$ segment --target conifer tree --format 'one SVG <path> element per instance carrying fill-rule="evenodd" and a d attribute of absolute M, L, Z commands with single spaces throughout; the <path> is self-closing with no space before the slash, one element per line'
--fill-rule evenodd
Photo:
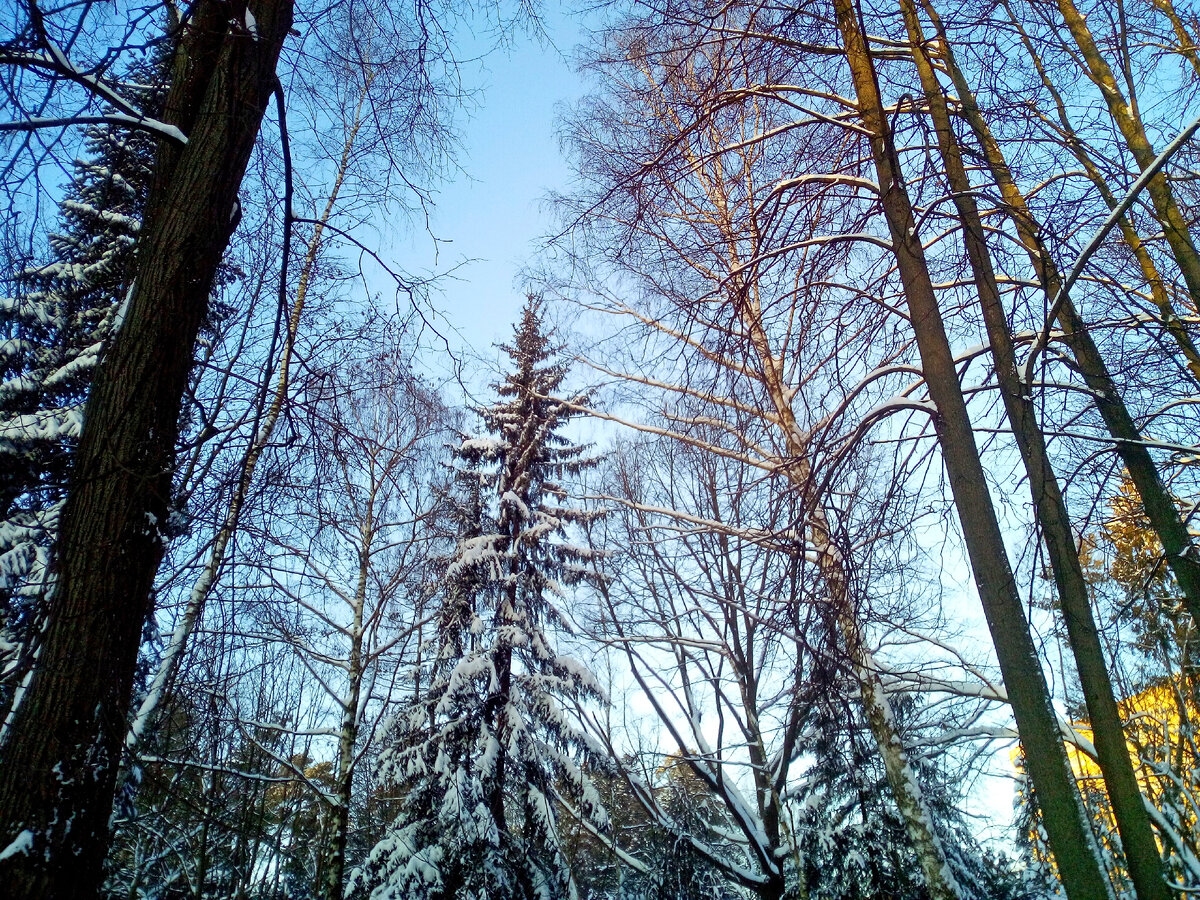
<path fill-rule="evenodd" d="M 928 895 L 903 822 L 886 787 L 885 776 L 858 708 L 837 698 L 845 697 L 849 686 L 836 684 L 846 678 L 828 661 L 820 661 L 804 698 L 810 704 L 802 753 L 808 763 L 807 772 L 790 788 L 793 822 L 804 851 L 805 879 L 810 900 L 865 900 L 877 897 L 922 900 Z M 995 853 L 982 845 L 961 810 L 962 797 L 945 758 L 932 754 L 922 758 L 914 755 L 932 825 L 947 850 L 947 863 L 966 900 L 1042 900 L 1047 894 L 1002 853 Z M 911 746 L 919 746 L 912 721 L 920 712 L 918 697 L 897 694 L 893 703 L 899 729 Z"/>
<path fill-rule="evenodd" d="M 15 680 L 26 666 L 46 584 L 50 553 L 91 378 L 131 278 L 136 237 L 149 184 L 156 144 L 150 133 L 104 123 L 90 127 L 59 206 L 59 231 L 48 238 L 48 263 L 18 267 L 11 275 L 9 295 L 0 299 L 0 507 L 0 692 L 6 700 Z M 134 71 L 134 79 L 148 83 L 126 89 L 130 101 L 152 116 L 161 102 L 161 91 L 154 87 L 156 67 L 151 64 Z"/>
<path fill-rule="evenodd" d="M 594 462 L 560 433 L 573 414 L 571 404 L 555 396 L 567 371 L 543 331 L 540 300 L 530 297 L 508 353 L 514 369 L 498 387 L 498 402 L 477 411 L 487 435 L 464 438 L 455 451 L 459 496 L 452 515 L 458 520 L 458 540 L 445 563 L 436 652 L 427 687 L 394 720 L 390 746 L 381 759 L 382 776 L 405 796 L 401 814 L 352 881 L 354 894 L 374 898 L 552 898 L 576 896 L 575 883 L 560 841 L 558 818 L 564 800 L 596 830 L 606 829 L 606 814 L 584 770 L 602 765 L 602 751 L 570 723 L 565 707 L 603 698 L 595 678 L 578 662 L 557 652 L 552 632 L 570 632 L 570 622 L 557 605 L 569 587 L 587 580 L 594 551 L 569 543 L 568 528 L 594 514 L 567 505 L 562 480 Z"/>

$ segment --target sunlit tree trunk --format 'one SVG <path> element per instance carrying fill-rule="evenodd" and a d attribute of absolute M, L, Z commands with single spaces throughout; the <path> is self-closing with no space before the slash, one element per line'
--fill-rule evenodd
<path fill-rule="evenodd" d="M 1183 20 L 1174 7 L 1172 0 L 1151 0 L 1154 4 L 1170 22 L 1174 33 L 1179 44 L 1178 51 L 1190 64 L 1196 74 L 1200 77 L 1200 53 L 1195 40 Z"/>
<path fill-rule="evenodd" d="M 786 448 L 786 464 L 783 473 L 804 498 L 806 539 L 813 545 L 832 612 L 831 624 L 842 637 L 844 648 L 858 684 L 863 711 L 885 769 L 886 778 L 919 862 L 932 900 L 957 900 L 960 892 L 948 865 L 903 741 L 897 731 L 895 719 L 879 668 L 865 642 L 852 589 L 849 565 L 834 537 L 834 532 L 818 492 L 805 435 L 797 422 L 784 372 L 784 358 L 774 350 L 765 325 L 757 281 L 743 274 L 747 266 L 738 249 L 738 233 L 729 213 L 727 191 L 721 171 L 710 176 L 702 159 L 691 158 L 692 167 L 716 213 L 715 219 L 722 231 L 727 265 L 731 275 L 726 293 L 753 356 L 752 366 L 770 401 L 767 417 L 775 423 Z M 756 245 L 762 244 L 755 216 L 744 227 L 751 229 Z M 724 143 L 725 135 L 712 135 L 711 143 L 718 148 Z"/>
<path fill-rule="evenodd" d="M 1026 765 L 1038 796 L 1049 841 L 1070 900 L 1111 898 L 1111 889 L 1099 862 L 1098 850 L 1075 786 L 1040 663 L 1011 570 L 985 478 L 954 361 L 902 175 L 866 41 L 853 0 L 833 0 L 838 27 L 842 35 L 858 100 L 859 114 L 870 136 L 884 214 L 887 222 L 929 393 L 935 406 L 934 423 L 977 586 L 1023 746 Z"/>
<path fill-rule="evenodd" d="M 865 641 L 855 609 L 847 563 L 834 538 L 832 528 L 818 497 L 813 496 L 815 481 L 804 440 L 790 403 L 777 358 L 770 349 L 752 289 L 740 290 L 739 313 L 750 336 L 788 453 L 787 477 L 806 495 L 806 536 L 816 550 L 818 563 L 830 601 L 833 623 L 842 637 L 846 653 L 857 680 L 863 712 L 883 762 L 888 783 L 920 864 L 932 900 L 956 900 L 960 894 L 946 861 L 945 852 L 936 833 L 901 736 L 897 733 L 895 718 L 878 667 Z"/>
<path fill-rule="evenodd" d="M 1099 90 L 1109 111 L 1140 171 L 1150 168 L 1156 156 L 1136 107 L 1122 94 L 1112 70 L 1098 48 L 1085 19 L 1072 0 L 1056 0 L 1065 24 L 1082 55 L 1086 73 Z M 1147 190 L 1159 222 L 1193 301 L 1200 302 L 1200 258 L 1189 234 L 1186 220 L 1179 208 L 1166 177 L 1160 173 L 1150 180 Z"/>
<path fill-rule="evenodd" d="M 1168 293 L 1164 279 L 1148 248 L 1128 215 L 1122 215 L 1117 223 L 1123 239 L 1133 255 L 1150 291 L 1151 299 L 1159 313 L 1159 321 L 1178 349 L 1186 369 L 1195 381 L 1200 384 L 1200 352 L 1174 306 Z M 1049 75 L 1036 48 L 1007 0 L 1001 0 L 1001 5 L 1005 10 L 1046 90 L 1053 100 L 1058 120 L 1056 131 L 1062 132 L 1064 144 L 1075 157 L 1111 212 L 1118 207 L 1119 201 L 1085 144 L 1074 132 L 1065 102 L 1054 81 Z"/>

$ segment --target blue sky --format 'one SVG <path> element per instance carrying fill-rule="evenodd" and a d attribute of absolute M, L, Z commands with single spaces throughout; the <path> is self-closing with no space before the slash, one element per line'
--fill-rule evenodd
<path fill-rule="evenodd" d="M 465 260 L 452 278 L 443 279 L 433 300 L 457 335 L 451 343 L 488 361 L 497 359 L 492 344 L 508 339 L 524 297 L 517 276 L 536 250 L 538 238 L 550 228 L 551 218 L 542 201 L 549 190 L 565 188 L 571 175 L 559 151 L 554 122 L 559 105 L 576 100 L 585 90 L 569 59 L 582 37 L 580 20 L 554 7 L 543 10 L 547 38 L 539 41 L 529 34 L 515 36 L 511 48 L 494 51 L 479 62 L 463 65 L 466 86 L 480 90 L 475 108 L 464 112 L 458 123 L 463 142 L 459 162 L 463 172 L 439 189 L 432 219 L 433 233 L 443 241 L 435 264 L 431 238 L 419 230 L 398 244 L 401 264 L 411 271 L 445 271 Z M 465 58 L 485 47 L 465 34 L 460 51 Z"/>

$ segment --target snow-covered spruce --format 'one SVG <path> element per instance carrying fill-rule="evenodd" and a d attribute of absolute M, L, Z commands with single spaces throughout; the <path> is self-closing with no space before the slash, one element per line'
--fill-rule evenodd
<path fill-rule="evenodd" d="M 457 494 L 452 511 L 458 540 L 444 567 L 435 658 L 416 699 L 395 717 L 381 765 L 383 779 L 404 797 L 401 815 L 351 880 L 352 897 L 389 898 L 574 898 L 575 882 L 559 840 L 560 795 L 597 830 L 607 829 L 607 816 L 585 770 L 603 765 L 603 751 L 573 726 L 566 709 L 575 703 L 604 701 L 598 684 L 582 664 L 558 653 L 551 633 L 571 630 L 557 603 L 565 588 L 586 580 L 593 551 L 567 541 L 566 528 L 595 514 L 569 506 L 560 480 L 590 466 L 592 459 L 559 433 L 572 415 L 571 404 L 554 396 L 566 373 L 542 329 L 539 300 L 530 297 L 508 353 L 515 368 L 498 387 L 498 402 L 477 410 L 488 436 L 464 438 L 455 450 Z"/>
<path fill-rule="evenodd" d="M 49 260 L 42 265 L 19 264 L 8 274 L 7 296 L 0 297 L 0 693 L 7 704 L 12 686 L 27 666 L 41 603 L 48 586 L 49 559 L 70 465 L 82 426 L 83 408 L 94 371 L 131 278 L 134 249 L 155 152 L 155 139 L 146 133 L 112 125 L 96 125 L 86 131 L 83 152 L 59 206 L 59 231 L 49 237 Z M 158 92 L 151 88 L 131 90 L 130 102 L 150 112 L 158 104 Z M 151 84 L 154 78 L 138 76 L 137 81 Z"/>

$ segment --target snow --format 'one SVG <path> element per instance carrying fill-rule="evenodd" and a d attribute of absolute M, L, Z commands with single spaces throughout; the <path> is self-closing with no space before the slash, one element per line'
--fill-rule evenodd
<path fill-rule="evenodd" d="M 118 308 L 113 320 L 111 328 L 111 334 L 115 336 L 121 331 L 135 290 L 136 282 L 131 282 L 127 291 Z"/>
<path fill-rule="evenodd" d="M 0 851 L 0 862 L 18 855 L 27 855 L 33 852 L 35 833 L 28 829 L 24 829 L 16 837 L 3 851 Z"/>
<path fill-rule="evenodd" d="M 78 408 L 40 410 L 34 413 L 15 416 L 8 420 L 0 423 L 0 449 L 18 449 L 21 445 L 38 441 L 58 441 L 68 438 L 77 438 L 81 432 L 83 416 L 82 410 Z"/>
<path fill-rule="evenodd" d="M 528 505 L 514 492 L 510 490 L 503 493 L 500 499 L 500 503 L 501 509 L 510 508 L 515 509 L 522 520 L 528 520 L 530 517 L 530 511 Z"/>
<path fill-rule="evenodd" d="M 461 442 L 458 449 L 461 454 L 477 454 L 490 457 L 498 454 L 507 448 L 507 444 L 500 440 L 488 438 L 471 438 Z"/>
<path fill-rule="evenodd" d="M 55 127 L 72 124 L 73 121 L 92 122 L 98 121 L 141 128 L 167 138 L 181 145 L 185 145 L 188 140 L 186 135 L 177 127 L 149 117 L 116 112 L 112 112 L 99 117 L 80 117 L 76 120 L 53 117 L 30 117 L 20 120 L 23 126 L 32 128 Z"/>

